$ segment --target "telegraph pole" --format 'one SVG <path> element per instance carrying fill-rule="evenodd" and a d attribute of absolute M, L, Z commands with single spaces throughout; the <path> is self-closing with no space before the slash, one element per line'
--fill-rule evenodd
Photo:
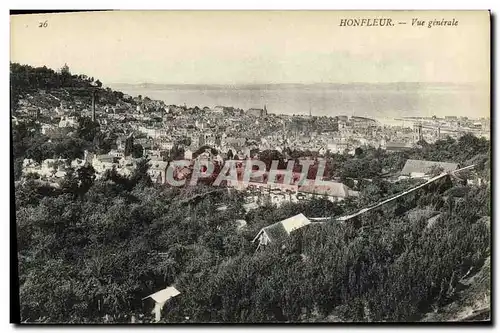
<path fill-rule="evenodd" d="M 95 106 L 95 100 L 97 92 L 98 91 L 94 88 L 92 91 L 92 122 L 94 122 L 96 121 Z"/>

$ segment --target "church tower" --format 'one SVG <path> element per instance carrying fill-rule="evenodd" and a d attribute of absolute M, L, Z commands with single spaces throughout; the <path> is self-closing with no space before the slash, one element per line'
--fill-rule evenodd
<path fill-rule="evenodd" d="M 416 124 L 414 124 L 414 139 L 415 143 L 420 141 L 423 140 L 422 128 L 422 124 L 420 123 Z"/>

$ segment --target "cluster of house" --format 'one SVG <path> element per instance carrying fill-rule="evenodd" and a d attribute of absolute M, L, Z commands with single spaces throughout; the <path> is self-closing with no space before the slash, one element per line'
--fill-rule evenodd
<path fill-rule="evenodd" d="M 184 106 L 166 105 L 162 102 L 154 101 L 146 98 L 137 100 L 137 107 L 132 107 L 131 101 L 136 100 L 126 96 L 115 105 L 95 106 L 95 119 L 100 122 L 102 131 L 113 133 L 136 133 L 138 143 L 153 150 L 169 151 L 180 141 L 188 137 L 189 143 L 183 146 L 187 157 L 203 146 L 211 146 L 224 154 L 230 152 L 240 158 L 250 157 L 250 149 L 283 151 L 287 148 L 301 150 L 308 150 L 322 157 L 326 152 L 354 154 L 356 147 L 370 146 L 395 151 L 403 150 L 412 148 L 425 131 L 425 125 L 419 134 L 415 128 L 383 126 L 373 119 L 353 116 L 322 117 L 278 115 L 269 113 L 266 106 L 245 111 L 231 107 L 219 106 L 212 108 L 188 108 Z M 84 105 L 74 106 L 62 101 L 58 107 L 50 110 L 43 110 L 44 117 L 39 118 L 40 109 L 34 109 L 29 102 L 23 100 L 21 111 L 39 119 L 43 134 L 49 135 L 59 135 L 78 127 L 78 120 L 73 115 L 77 109 L 86 114 L 92 114 Z"/>
<path fill-rule="evenodd" d="M 320 185 L 311 180 L 303 181 L 300 173 L 293 173 L 291 181 L 285 184 L 285 170 L 277 170 L 275 181 L 268 181 L 269 172 L 262 174 L 257 177 L 252 177 L 247 181 L 242 181 L 242 175 L 245 168 L 243 161 L 251 157 L 250 149 L 246 148 L 242 151 L 236 151 L 235 157 L 239 155 L 242 161 L 237 166 L 238 180 L 228 180 L 225 185 L 238 190 L 248 190 L 255 193 L 267 193 L 272 203 L 279 204 L 286 201 L 294 202 L 315 196 L 320 195 L 332 201 L 338 201 L 348 197 L 356 197 L 358 193 L 350 189 L 345 184 L 323 180 Z M 130 148 L 134 143 L 132 135 L 117 138 L 117 149 L 113 149 L 107 154 L 100 155 L 85 152 L 83 159 L 68 160 L 64 159 L 48 159 L 38 163 L 31 159 L 24 159 L 23 164 L 23 177 L 28 178 L 38 178 L 46 180 L 55 180 L 64 178 L 69 168 L 76 169 L 86 164 L 92 165 L 96 172 L 97 180 L 104 175 L 106 171 L 114 169 L 120 175 L 127 177 L 133 174 L 137 164 L 142 159 L 131 157 Z M 437 172 L 449 172 L 457 169 L 459 164 L 442 162 L 409 159 L 406 162 L 397 179 L 414 178 L 429 179 Z M 174 178 L 179 179 L 188 178 L 192 171 L 196 160 L 209 160 L 219 165 L 223 165 L 224 161 L 228 159 L 226 154 L 214 154 L 209 148 L 195 156 L 189 149 L 184 152 L 184 160 L 191 161 L 191 165 L 178 166 L 174 167 Z M 170 164 L 164 160 L 160 150 L 145 149 L 149 163 L 149 173 L 154 183 L 167 184 L 167 170 Z"/>
<path fill-rule="evenodd" d="M 353 154 L 356 147 L 368 145 L 385 148 L 387 142 L 393 141 L 398 138 L 407 145 L 412 145 L 414 136 L 411 129 L 403 129 L 396 131 L 381 126 L 374 120 L 369 118 L 340 116 L 334 117 L 293 116 L 270 114 L 265 106 L 261 109 L 253 108 L 246 111 L 230 107 L 218 106 L 212 109 L 206 107 L 202 109 L 173 106 L 168 106 L 167 111 L 163 114 L 157 112 L 145 113 L 130 112 L 127 126 L 132 130 L 154 140 L 155 149 L 168 149 L 181 139 L 186 137 L 190 139 L 190 144 L 184 147 L 192 152 L 205 145 L 209 145 L 223 152 L 230 150 L 236 152 L 249 146 L 248 142 L 255 142 L 259 150 L 274 149 L 281 151 L 287 148 L 312 151 L 322 155 L 327 151 L 343 153 L 347 151 Z"/>
<path fill-rule="evenodd" d="M 241 191 L 245 191 L 247 195 L 245 208 L 251 209 L 266 203 L 270 203 L 279 206 L 285 202 L 291 202 L 295 203 L 315 197 L 321 197 L 333 202 L 341 201 L 349 197 L 358 197 L 360 192 L 354 191 L 342 183 L 338 182 L 323 180 L 319 182 L 313 179 L 302 179 L 303 175 L 297 172 L 293 172 L 289 182 L 285 182 L 286 176 L 286 170 L 275 170 L 276 178 L 272 181 L 268 181 L 269 171 L 256 177 L 250 177 L 248 181 L 244 180 L 242 175 L 243 169 L 237 169 L 238 180 L 228 180 L 226 185 L 231 188 Z"/>
<path fill-rule="evenodd" d="M 85 165 L 85 160 L 83 159 L 67 160 L 69 159 L 47 159 L 39 163 L 31 159 L 24 159 L 22 167 L 23 167 L 22 171 L 25 178 L 33 178 L 45 180 L 54 179 L 63 179 L 66 175 L 69 168 L 77 169 Z"/>
<path fill-rule="evenodd" d="M 116 101 L 116 105 L 103 105 L 96 103 L 91 109 L 81 100 L 77 98 L 72 104 L 53 94 L 44 92 L 37 95 L 21 99 L 16 114 L 39 119 L 44 134 L 56 133 L 67 128 L 76 128 L 78 124 L 77 119 L 72 115 L 76 112 L 90 116 L 94 114 L 103 131 L 128 133 L 134 131 L 154 140 L 154 149 L 169 150 L 179 138 L 189 137 L 191 142 L 186 148 L 194 152 L 203 145 L 210 145 L 222 151 L 244 148 L 248 141 L 256 141 L 260 149 L 278 149 L 282 150 L 286 147 L 317 152 L 321 155 L 328 151 L 341 153 L 346 152 L 354 153 L 355 148 L 368 145 L 389 150 L 402 150 L 411 148 L 420 138 L 430 142 L 439 137 L 439 127 L 444 134 L 446 128 L 479 129 L 489 131 L 489 121 L 484 119 L 476 120 L 453 117 L 421 119 L 406 119 L 410 126 L 385 126 L 373 119 L 364 117 L 339 115 L 334 117 L 290 116 L 269 113 L 266 106 L 262 108 L 251 108 L 245 111 L 233 107 L 221 106 L 197 108 L 189 108 L 185 106 L 167 105 L 163 102 L 140 97 L 133 98 L 127 95 Z M 417 122 L 423 126 L 418 128 L 414 126 Z M 446 133 L 453 136 L 458 131 Z M 47 107 L 59 103 L 57 107 Z"/>
<path fill-rule="evenodd" d="M 90 165 L 94 168 L 96 179 L 100 179 L 105 175 L 106 171 L 110 171 L 114 169 L 118 175 L 125 177 L 130 177 L 134 172 L 138 162 L 143 158 L 134 158 L 130 156 L 114 156 L 110 154 L 105 154 L 101 155 L 85 152 L 85 158 L 70 160 L 61 158 L 57 159 L 47 159 L 39 163 L 31 159 L 24 159 L 22 173 L 23 178 L 38 179 L 48 181 L 56 185 L 61 180 L 65 178 L 70 169 L 75 170 L 86 165 Z M 169 163 L 159 159 L 150 159 L 148 173 L 154 183 L 165 183 L 166 171 Z"/>
<path fill-rule="evenodd" d="M 75 99 L 75 103 L 69 103 L 54 95 L 43 92 L 36 96 L 30 96 L 21 100 L 19 113 L 40 120 L 42 132 L 47 135 L 61 133 L 78 127 L 78 119 L 74 115 L 75 111 L 91 114 L 101 125 L 101 131 L 109 133 L 122 133 L 117 143 L 118 147 L 103 155 L 88 154 L 80 161 L 68 161 L 61 159 L 52 159 L 37 163 L 31 160 L 24 161 L 24 174 L 38 175 L 42 178 L 64 178 L 66 169 L 78 167 L 83 163 L 92 164 L 99 178 L 107 170 L 114 168 L 122 176 L 130 176 L 138 160 L 131 157 L 130 146 L 125 148 L 127 137 L 123 133 L 134 133 L 136 137 L 132 143 L 140 144 L 143 148 L 143 155 L 147 155 L 150 160 L 150 175 L 155 182 L 165 183 L 168 164 L 162 160 L 181 142 L 184 160 L 207 158 L 217 160 L 257 158 L 255 151 L 272 150 L 283 152 L 287 149 L 308 150 L 320 157 L 327 152 L 354 154 L 356 147 L 372 146 L 394 151 L 409 149 L 425 135 L 426 125 L 409 127 L 383 126 L 373 119 L 353 116 L 322 117 L 277 115 L 269 113 L 266 106 L 245 111 L 231 107 L 221 106 L 201 108 L 171 105 L 145 98 L 125 96 L 114 105 L 92 105 L 92 111 L 81 100 Z M 344 190 L 343 185 L 330 184 L 329 188 L 309 188 L 292 184 L 287 188 L 280 184 L 265 188 L 277 192 L 274 201 L 278 202 L 288 193 L 320 193 L 336 199 L 354 195 L 354 191 Z M 228 184 L 238 188 L 264 188 L 263 181 L 246 184 Z M 211 156 L 210 152 L 194 156 L 199 149 L 206 146 L 213 147 L 219 152 L 219 156 Z M 36 108 L 34 104 L 59 106 L 40 111 L 40 107 Z M 123 122 L 107 121 L 117 115 L 125 117 Z M 462 119 L 444 119 L 449 123 L 466 121 Z M 185 177 L 190 170 L 177 170 Z M 472 126 L 486 126 L 482 123 L 470 126 Z M 407 171 L 407 167 L 402 173 L 403 178 Z"/>

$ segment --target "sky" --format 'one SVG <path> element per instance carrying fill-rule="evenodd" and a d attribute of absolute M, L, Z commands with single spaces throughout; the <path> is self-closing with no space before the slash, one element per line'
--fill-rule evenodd
<path fill-rule="evenodd" d="M 113 12 L 67 13 L 11 16 L 11 61 L 20 63 L 57 69 L 67 63 L 73 73 L 84 74 L 98 78 L 105 84 L 122 83 L 209 84 L 291 83 L 410 82 L 489 83 L 490 73 L 490 38 L 489 15 L 486 11 L 467 12 L 463 11 L 437 12 L 430 11 L 410 12 L 372 11 L 368 12 L 344 11 L 117 11 Z M 395 22 L 407 22 L 391 27 L 339 27 L 341 19 L 351 18 L 390 18 Z M 458 20 L 458 26 L 427 26 L 428 20 Z M 425 26 L 411 26 L 414 18 L 427 21 Z M 47 22 L 47 27 L 39 27 L 40 22 Z"/>

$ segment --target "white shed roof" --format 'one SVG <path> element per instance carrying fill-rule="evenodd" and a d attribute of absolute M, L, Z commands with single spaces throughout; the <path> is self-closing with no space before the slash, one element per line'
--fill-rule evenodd
<path fill-rule="evenodd" d="M 180 294 L 180 292 L 174 287 L 170 286 L 157 292 L 150 295 L 144 298 L 145 299 L 149 297 L 150 297 L 155 301 L 158 303 L 165 303 L 167 300 Z"/>
<path fill-rule="evenodd" d="M 300 228 L 311 223 L 310 220 L 301 213 L 302 214 L 299 214 L 284 220 L 280 222 L 289 235 L 291 231 L 292 231 Z"/>

